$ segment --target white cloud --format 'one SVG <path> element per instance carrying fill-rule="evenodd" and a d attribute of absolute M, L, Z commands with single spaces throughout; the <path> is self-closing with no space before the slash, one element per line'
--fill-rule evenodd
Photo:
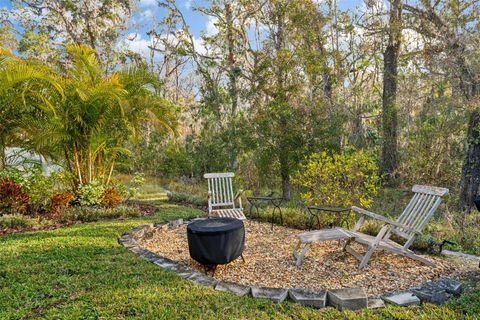
<path fill-rule="evenodd" d="M 204 55 L 207 53 L 207 49 L 203 40 L 204 39 L 193 37 L 193 42 L 195 50 L 198 54 Z"/>
<path fill-rule="evenodd" d="M 127 49 L 137 53 L 144 57 L 147 57 L 149 53 L 149 48 L 147 47 L 151 45 L 151 40 L 149 39 L 143 39 L 141 35 L 137 33 L 132 33 L 127 36 L 127 37 L 123 42 L 123 44 Z"/>
<path fill-rule="evenodd" d="M 210 36 L 214 35 L 218 33 L 218 29 L 216 25 L 214 25 L 218 22 L 218 18 L 210 16 L 209 15 L 206 25 L 206 34 Z"/>
<path fill-rule="evenodd" d="M 143 10 L 142 15 L 146 17 L 150 17 L 153 16 L 153 11 L 149 9 L 148 9 L 144 11 Z"/>
<path fill-rule="evenodd" d="M 156 6 L 158 4 L 157 0 L 140 0 L 139 2 L 140 6 L 146 7 L 151 6 Z"/>
<path fill-rule="evenodd" d="M 193 5 L 193 2 L 195 1 L 191 0 L 186 0 L 185 3 L 185 8 L 187 9 L 191 9 Z"/>
<path fill-rule="evenodd" d="M 140 14 L 140 21 L 150 21 L 152 16 L 154 16 L 154 12 L 152 10 L 148 9 L 141 11 Z"/>

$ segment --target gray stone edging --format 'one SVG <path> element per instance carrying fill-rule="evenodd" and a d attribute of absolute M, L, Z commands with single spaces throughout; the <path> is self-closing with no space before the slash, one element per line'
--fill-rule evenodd
<path fill-rule="evenodd" d="M 167 225 L 177 226 L 184 223 L 183 219 L 176 219 L 167 222 L 141 225 L 130 230 L 118 239 L 119 243 L 143 259 L 153 263 L 165 270 L 175 272 L 178 276 L 203 286 L 210 287 L 221 292 L 228 292 L 240 296 L 248 296 L 258 299 L 268 299 L 276 303 L 280 303 L 287 299 L 296 303 L 315 308 L 322 308 L 328 306 L 343 310 L 347 309 L 356 310 L 366 308 L 378 308 L 384 306 L 384 302 L 401 306 L 417 305 L 424 302 L 440 304 L 445 302 L 452 295 L 459 296 L 462 292 L 462 283 L 448 278 L 441 278 L 421 284 L 413 288 L 393 293 L 387 293 L 378 298 L 367 296 L 364 288 L 349 288 L 326 290 L 303 288 L 275 288 L 248 286 L 236 283 L 222 281 L 195 270 L 163 256 L 143 248 L 138 244 L 137 240 L 151 233 L 157 228 L 161 228 Z"/>

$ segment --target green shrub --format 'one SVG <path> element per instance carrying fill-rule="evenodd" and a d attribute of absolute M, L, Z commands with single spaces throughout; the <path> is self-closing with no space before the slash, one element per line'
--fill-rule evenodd
<path fill-rule="evenodd" d="M 207 206 L 208 202 L 207 203 L 207 198 L 192 194 L 177 192 L 168 192 L 167 195 L 168 197 L 168 201 L 176 203 L 184 203 L 191 204 L 197 206 Z"/>
<path fill-rule="evenodd" d="M 23 228 L 30 227 L 33 225 L 31 221 L 26 216 L 19 214 L 5 214 L 7 215 L 0 216 L 0 229 L 13 228 Z"/>
<path fill-rule="evenodd" d="M 373 236 L 376 236 L 380 230 L 384 223 L 380 221 L 372 219 L 366 219 L 363 223 L 359 231 L 366 234 Z"/>
<path fill-rule="evenodd" d="M 30 204 L 29 213 L 36 213 L 43 210 L 47 210 L 49 206 L 52 197 L 55 193 L 64 191 L 70 181 L 70 177 L 68 174 L 61 172 L 55 172 L 47 176 L 43 172 L 40 166 L 36 166 L 25 172 L 24 172 L 14 168 L 10 168 L 0 172 L 0 177 L 7 177 L 11 179 L 21 186 L 25 192 L 29 197 Z"/>
<path fill-rule="evenodd" d="M 133 198 L 137 197 L 140 193 L 140 189 L 145 183 L 145 175 L 142 173 L 136 172 L 127 185 L 126 184 L 117 182 L 113 184 L 114 188 L 118 191 L 121 197 L 127 201 L 132 198 Z"/>
<path fill-rule="evenodd" d="M 99 205 L 101 201 L 102 196 L 104 192 L 104 187 L 97 181 L 93 181 L 88 184 L 82 184 L 79 188 L 77 192 L 78 198 L 81 206 L 88 206 Z"/>
<path fill-rule="evenodd" d="M 33 213 L 38 212 L 39 210 L 47 208 L 54 191 L 54 185 L 55 175 L 45 176 L 42 171 L 39 167 L 35 167 L 30 171 L 25 176 L 23 184 L 22 184 L 30 198 L 33 206 L 32 209 Z"/>
<path fill-rule="evenodd" d="M 320 206 L 349 207 L 353 205 L 368 207 L 372 205 L 373 199 L 378 193 L 380 178 L 377 173 L 378 169 L 374 161 L 365 152 L 359 151 L 350 155 L 344 154 L 331 156 L 324 152 L 321 154 L 312 154 L 301 167 L 298 174 L 293 179 L 296 185 L 300 186 L 301 192 L 301 198 L 306 204 L 311 205 Z M 320 222 L 326 224 L 332 223 L 331 219 L 327 218 Z"/>
<path fill-rule="evenodd" d="M 137 207 L 120 206 L 116 208 L 99 208 L 84 206 L 77 207 L 73 207 L 64 211 L 61 215 L 59 219 L 63 222 L 72 221 L 91 222 L 100 220 L 105 219 L 128 218 L 133 217 L 137 217 L 141 216 L 141 211 Z"/>

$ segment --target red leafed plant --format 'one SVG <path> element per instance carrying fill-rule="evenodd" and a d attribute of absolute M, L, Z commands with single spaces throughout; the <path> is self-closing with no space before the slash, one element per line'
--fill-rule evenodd
<path fill-rule="evenodd" d="M 113 188 L 107 188 L 103 193 L 101 200 L 101 205 L 107 208 L 114 208 L 118 206 L 122 201 L 122 197 L 120 193 L 117 189 Z"/>
<path fill-rule="evenodd" d="M 30 199 L 27 193 L 23 191 L 22 186 L 17 183 L 12 179 L 8 177 L 0 178 L 0 215 L 7 214 L 13 214 L 17 213 L 22 214 L 27 211 Z"/>
<path fill-rule="evenodd" d="M 74 195 L 69 192 L 59 192 L 61 193 L 56 193 L 52 195 L 50 202 L 49 210 L 48 213 L 51 217 L 55 217 L 59 215 L 62 210 L 66 209 L 69 205 L 70 201 L 74 200 Z"/>

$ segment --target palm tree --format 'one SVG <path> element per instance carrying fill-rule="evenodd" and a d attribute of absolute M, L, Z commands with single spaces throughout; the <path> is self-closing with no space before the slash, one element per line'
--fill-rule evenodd
<path fill-rule="evenodd" d="M 121 72 L 105 75 L 96 57 L 93 49 L 80 45 L 67 46 L 67 52 L 71 60 L 63 72 L 58 75 L 64 95 L 55 97 L 52 110 L 43 109 L 45 117 L 40 118 L 34 136 L 36 150 L 49 150 L 51 157 L 62 158 L 66 168 L 75 178 L 75 185 L 89 183 L 96 180 L 109 185 L 118 155 L 129 152 L 125 147 L 127 141 L 137 138 L 142 126 L 148 123 L 159 129 L 174 131 L 176 124 L 175 106 L 160 97 L 158 93 L 161 83 L 143 67 L 133 67 Z"/>
<path fill-rule="evenodd" d="M 28 147 L 28 137 L 26 130 L 34 120 L 38 111 L 53 111 L 53 106 L 48 98 L 53 94 L 63 97 L 63 92 L 62 87 L 58 83 L 52 70 L 45 66 L 41 65 L 15 57 L 11 50 L 0 46 L 0 170 L 4 168 L 6 164 L 6 158 L 5 151 L 8 146 L 24 147 Z"/>

